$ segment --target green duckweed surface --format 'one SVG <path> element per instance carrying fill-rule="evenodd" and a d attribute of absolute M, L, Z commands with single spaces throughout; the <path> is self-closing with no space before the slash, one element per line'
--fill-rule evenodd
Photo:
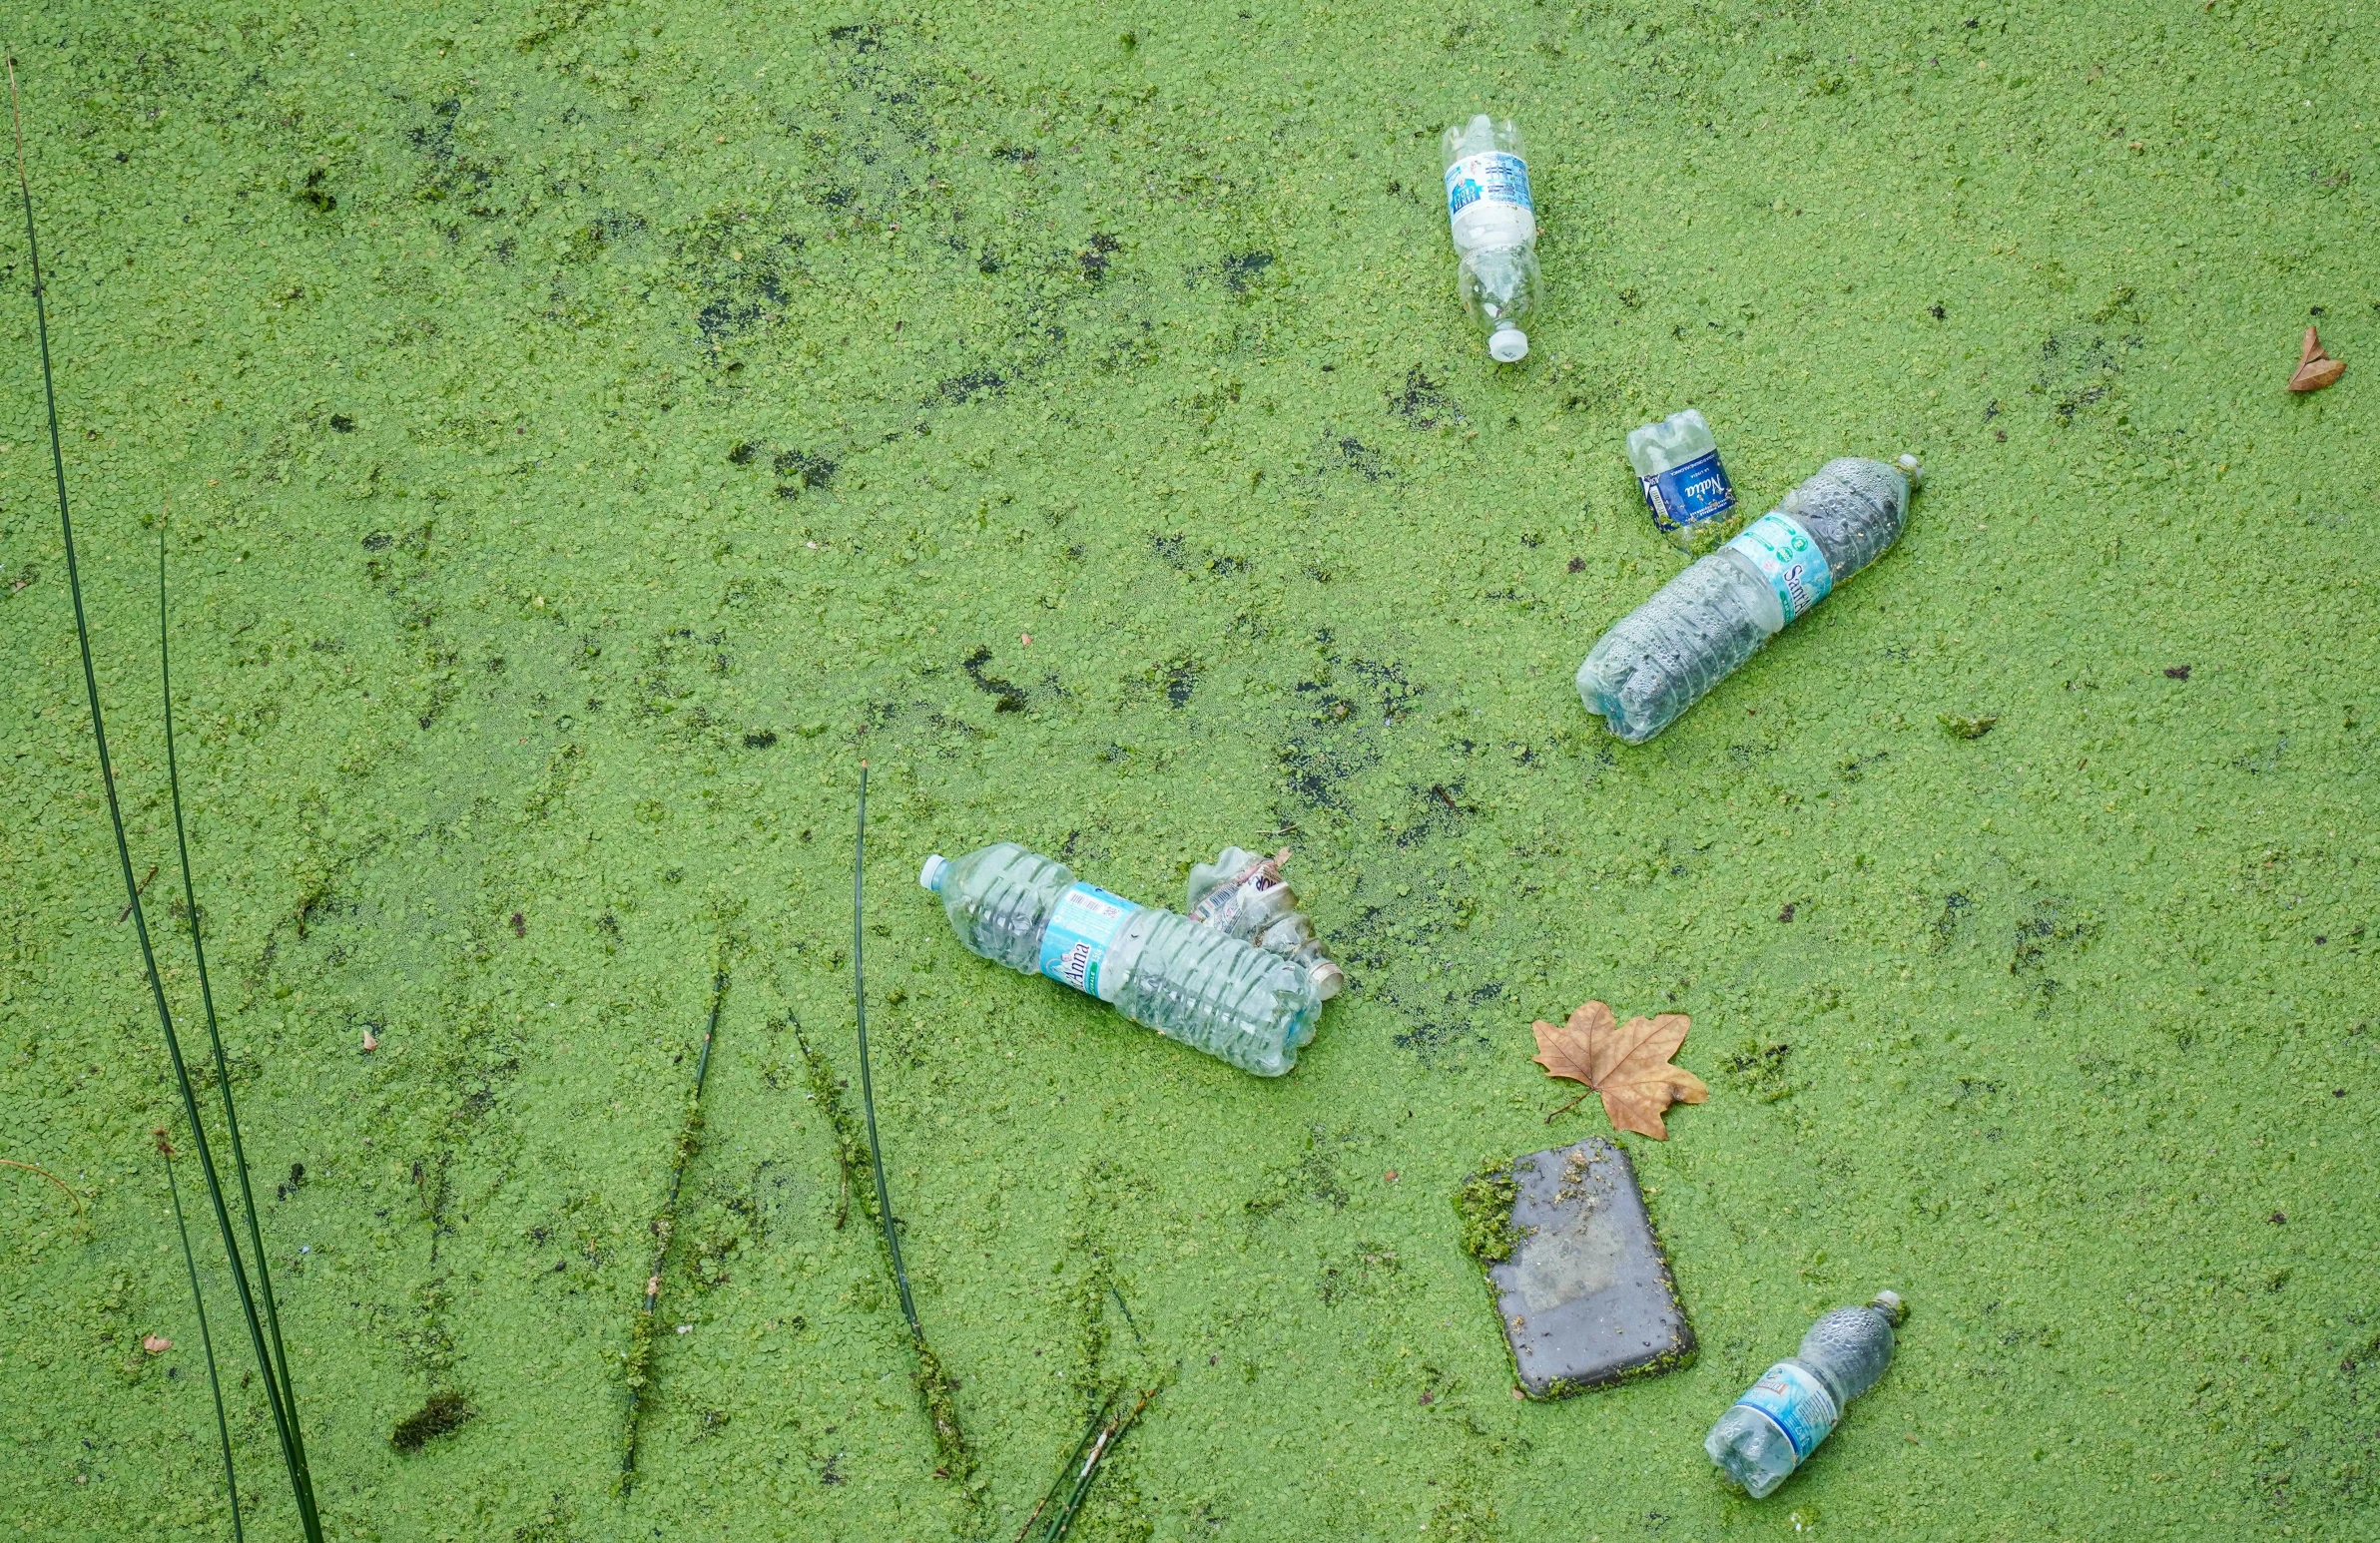
<path fill-rule="evenodd" d="M 155 532 L 170 537 L 178 726 L 205 929 L 329 1536 L 345 1540 L 1009 1538 L 1106 1386 L 1172 1376 L 1096 1485 L 1081 1540 L 2347 1538 L 2380 1507 L 2380 1035 L 2375 384 L 2380 375 L 2380 18 L 2368 3 L 1286 4 L 445 4 L 76 6 L 14 12 L 87 601 L 135 851 L 177 1009 L 203 1040 L 174 880 L 155 658 Z M 8 236 L 0 481 L 0 1154 L 61 1178 L 1 1168 L 0 1512 L 24 1537 L 228 1537 L 209 1403 L 152 1126 L 180 1123 L 101 805 L 43 438 L 27 266 Z M 1521 1404 L 1448 1200 L 1480 1164 L 1599 1129 L 1532 1065 L 1529 1024 L 1588 999 L 1695 1018 L 1681 1059 L 1714 1088 L 1659 1144 L 1629 1138 L 1703 1348 L 1688 1371 L 1556 1404 Z M 1221 844 L 1277 845 L 1354 981 L 1293 1076 L 1260 1083 L 960 950 L 914 867 L 1007 836 L 1156 903 Z M 1834 454 L 1916 452 L 1930 473 L 1905 540 L 1650 746 L 1625 748 L 1580 710 L 1569 677 L 1595 636 L 1672 574 L 1618 448 L 1628 426 L 1696 404 L 1755 510 Z M 1896 1366 L 1784 1492 L 1757 1505 L 1724 1488 L 1699 1448 L 1711 1419 L 1824 1308 L 1896 1286 L 1913 1305 Z M 1494 370 L 1457 309 L 1434 145 L 1451 116 L 1492 104 L 1529 132 L 1550 300 L 1524 365 Z M 799 1042 L 852 1082 L 850 830 L 860 760 L 873 765 L 868 948 L 881 1119 L 915 1291 L 977 1461 L 977 1490 L 939 1478 L 899 1310 Z M 717 957 L 732 975 L 650 1358 L 638 1485 L 617 1495 L 629 1350 Z M 297 1535 L 221 1267 L 214 1278 L 252 1537 Z M 2348 372 L 2318 396 L 2283 391 L 2309 318 Z M 405 1453 L 391 1432 L 444 1393 L 475 1413 Z"/>

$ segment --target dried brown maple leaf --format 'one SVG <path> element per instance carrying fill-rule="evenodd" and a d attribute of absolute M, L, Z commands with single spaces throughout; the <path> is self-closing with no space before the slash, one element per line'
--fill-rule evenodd
<path fill-rule="evenodd" d="M 1579 1081 L 1600 1095 L 1607 1116 L 1614 1128 L 1666 1140 L 1662 1112 L 1673 1103 L 1699 1104 L 1707 1098 L 1708 1087 L 1693 1074 L 1670 1063 L 1690 1029 L 1690 1018 L 1683 1014 L 1661 1014 L 1649 1019 L 1637 1016 L 1621 1027 L 1610 1007 L 1598 1000 L 1582 1004 L 1559 1026 L 1540 1020 L 1532 1025 L 1540 1054 L 1532 1059 L 1554 1077 Z"/>
<path fill-rule="evenodd" d="M 2336 382 L 2344 372 L 2344 362 L 2330 357 L 2320 344 L 2316 328 L 2309 325 L 2304 335 L 2300 364 L 2288 383 L 2288 390 L 2303 393 L 2323 389 Z"/>

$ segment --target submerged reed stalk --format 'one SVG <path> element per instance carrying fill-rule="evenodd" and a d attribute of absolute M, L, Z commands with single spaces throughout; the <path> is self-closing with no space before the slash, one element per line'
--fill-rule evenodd
<path fill-rule="evenodd" d="M 686 1170 L 699 1150 L 702 1130 L 702 1100 L 708 1064 L 729 980 L 723 961 L 715 970 L 707 1023 L 700 1043 L 695 1077 L 684 1121 L 673 1149 L 671 1180 L 665 1203 L 650 1226 L 657 1243 L 643 1301 L 634 1323 L 625 1374 L 629 1400 L 618 1489 L 623 1498 L 634 1488 L 644 1393 L 652 1378 L 652 1360 L 657 1337 L 657 1305 L 676 1227 L 676 1213 Z"/>
<path fill-rule="evenodd" d="M 7 59 L 14 127 L 56 495 L 86 694 L 111 827 L 152 1001 L 157 1015 L 255 1354 L 265 1377 L 266 1390 L 304 1538 L 319 1543 L 322 1536 L 286 1361 L 277 1328 L 269 1345 L 265 1324 L 232 1222 L 159 971 L 136 880 L 106 737 L 67 492 L 33 207 L 25 154 L 14 57 Z M 251 1198 L 249 1221 L 260 1281 L 268 1277 Z M 238 1141 L 228 1076 L 222 1078 L 223 1102 L 235 1146 Z"/>
<path fill-rule="evenodd" d="M 891 1205 L 873 1099 L 872 1071 L 867 1036 L 864 955 L 864 882 L 868 766 L 861 762 L 854 876 L 853 943 L 855 1011 L 865 1125 L 881 1232 L 917 1361 L 915 1383 L 931 1427 L 938 1464 L 936 1475 L 956 1479 L 963 1485 L 973 1476 L 974 1456 L 956 1417 L 955 1385 L 931 1347 L 917 1313 L 900 1250 L 898 1224 Z"/>
<path fill-rule="evenodd" d="M 1122 1391 L 1110 1393 L 1093 1416 L 1080 1441 L 1060 1469 L 1058 1474 L 1017 1535 L 1016 1543 L 1059 1543 L 1067 1536 L 1084 1503 L 1099 1466 L 1150 1404 L 1159 1387 L 1140 1389 L 1134 1402 L 1119 1415 L 1115 1413 Z"/>
<path fill-rule="evenodd" d="M 217 1363 L 202 1289 L 173 1166 L 175 1153 L 164 1127 L 158 1127 L 153 1132 L 156 1149 L 166 1167 L 175 1220 L 185 1258 L 219 1431 L 219 1440 L 236 1543 L 244 1543 L 244 1533 L 232 1446 Z"/>

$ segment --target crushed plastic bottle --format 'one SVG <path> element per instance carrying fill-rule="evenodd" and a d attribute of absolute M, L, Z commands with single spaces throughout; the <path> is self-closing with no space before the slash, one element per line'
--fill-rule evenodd
<path fill-rule="evenodd" d="M 1211 862 L 1194 866 L 1188 878 L 1187 917 L 1283 957 L 1305 970 L 1318 998 L 1327 1002 L 1342 990 L 1345 975 L 1320 940 L 1280 870 L 1290 856 L 1286 849 L 1269 858 L 1229 845 Z"/>
<path fill-rule="evenodd" d="M 1133 902 L 1075 878 L 1065 865 L 1004 841 L 953 862 L 937 854 L 926 858 L 918 882 L 941 898 L 951 925 L 968 950 L 1023 973 L 1042 973 L 1113 1005 L 1129 1019 L 1260 1076 L 1285 1075 L 1314 1034 L 1322 1003 L 1306 967 L 1183 915 Z"/>
<path fill-rule="evenodd" d="M 1700 410 L 1688 408 L 1632 430 L 1626 437 L 1626 455 L 1636 472 L 1655 525 L 1670 542 L 1688 551 L 1706 551 L 1737 502 L 1720 459 L 1714 436 Z"/>
<path fill-rule="evenodd" d="M 1874 1386 L 1889 1364 L 1895 1348 L 1895 1329 L 1906 1315 L 1900 1296 L 1890 1290 L 1879 1293 L 1868 1305 L 1840 1307 L 1821 1316 L 1806 1333 L 1797 1356 L 1780 1360 L 1759 1378 L 1714 1425 L 1704 1444 L 1710 1459 L 1755 1498 L 1767 1497 L 1827 1437 L 1850 1401 Z"/>
<path fill-rule="evenodd" d="M 1895 464 L 1860 458 L 1833 459 L 1727 544 L 1687 568 L 1598 640 L 1576 673 L 1576 688 L 1588 709 L 1604 716 L 1613 735 L 1639 744 L 1659 733 L 1786 626 L 1890 547 L 1905 527 L 1911 491 L 1923 476 L 1917 460 L 1904 454 Z"/>
<path fill-rule="evenodd" d="M 1489 356 L 1501 364 L 1523 359 L 1529 345 L 1521 324 L 1535 310 L 1542 281 L 1534 252 L 1536 229 L 1523 143 L 1514 122 L 1479 114 L 1442 134 L 1442 157 L 1453 241 L 1459 255 L 1458 285 L 1466 310 L 1487 335 Z"/>

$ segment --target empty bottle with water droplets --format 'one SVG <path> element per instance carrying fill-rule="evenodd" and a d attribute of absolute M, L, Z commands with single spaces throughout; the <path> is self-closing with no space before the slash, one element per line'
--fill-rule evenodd
<path fill-rule="evenodd" d="M 1797 1355 L 1778 1361 L 1719 1419 L 1706 1438 L 1705 1448 L 1712 1461 L 1757 1499 L 1769 1495 L 1827 1437 L 1850 1401 L 1870 1389 L 1883 1374 L 1895 1352 L 1895 1329 L 1906 1314 L 1900 1297 L 1890 1290 L 1879 1293 L 1868 1305 L 1840 1307 L 1821 1316 L 1804 1336 Z"/>
<path fill-rule="evenodd" d="M 1065 865 L 1004 841 L 953 862 L 937 854 L 926 859 L 918 881 L 942 899 L 946 915 L 962 943 L 976 954 L 1024 973 L 1042 973 L 1111 1004 L 1133 1021 L 1260 1076 L 1282 1076 L 1294 1067 L 1300 1049 L 1312 1039 L 1322 1004 L 1307 966 L 1184 916 L 1133 902 L 1075 878 Z"/>
<path fill-rule="evenodd" d="M 1468 313 L 1487 335 L 1489 356 L 1501 364 L 1523 359 L 1529 344 L 1521 324 L 1535 311 L 1541 282 L 1534 247 L 1536 231 L 1532 196 L 1520 134 L 1512 121 L 1480 114 L 1447 129 L 1442 136 L 1442 160 L 1454 246 L 1459 254 L 1458 287 Z"/>
<path fill-rule="evenodd" d="M 1588 709 L 1604 716 L 1612 733 L 1633 744 L 1658 734 L 1789 623 L 1819 604 L 1833 588 L 1880 556 L 1904 530 L 1912 490 L 1923 475 L 1917 460 L 1905 454 L 1892 464 L 1857 457 L 1832 460 L 1721 548 L 1688 567 L 1597 641 L 1576 674 L 1576 688 Z"/>
<path fill-rule="evenodd" d="M 1688 408 L 1634 429 L 1626 437 L 1626 454 L 1638 477 L 1655 525 L 1671 543 L 1689 551 L 1707 552 L 1727 523 L 1736 501 L 1709 425 L 1699 410 Z"/>

